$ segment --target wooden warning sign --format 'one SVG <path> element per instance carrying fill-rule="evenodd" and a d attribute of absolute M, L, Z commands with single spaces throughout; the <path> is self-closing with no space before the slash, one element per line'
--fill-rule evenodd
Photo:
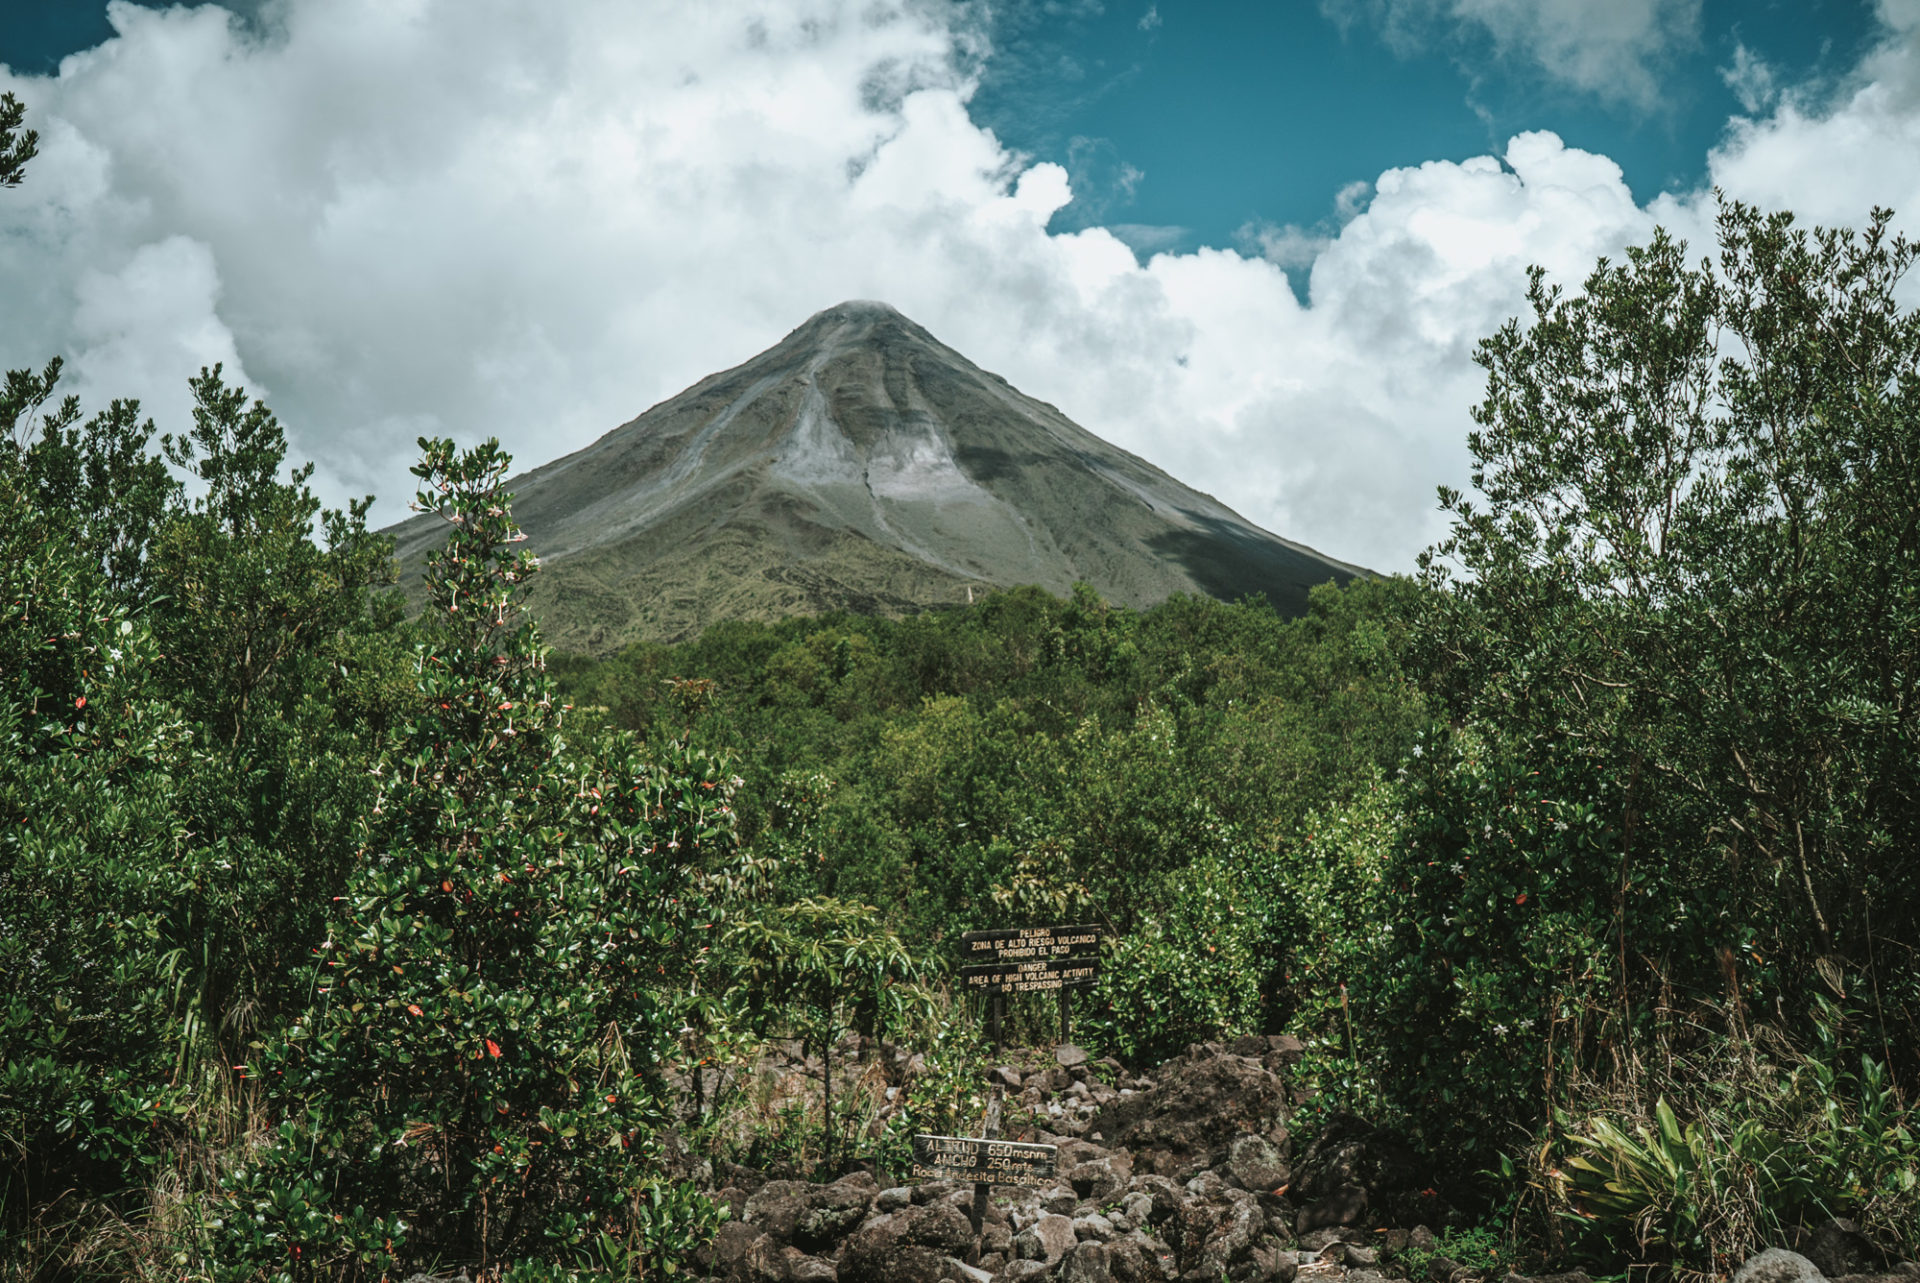
<path fill-rule="evenodd" d="M 960 938 L 963 964 L 1021 962 L 1053 958 L 1096 956 L 1099 952 L 1100 930 L 1098 926 L 1052 926 L 1045 927 L 976 931 L 963 933 Z"/>
<path fill-rule="evenodd" d="M 917 1134 L 912 1137 L 912 1176 L 918 1179 L 940 1179 L 1041 1188 L 1053 1183 L 1058 1152 L 1055 1146 L 978 1138 L 960 1138 Z"/>
<path fill-rule="evenodd" d="M 1068 957 L 1028 961 L 985 964 L 961 967 L 959 973 L 965 990 L 993 993 L 1032 993 L 1093 986 L 1099 977 L 1098 959 L 1079 959 Z"/>

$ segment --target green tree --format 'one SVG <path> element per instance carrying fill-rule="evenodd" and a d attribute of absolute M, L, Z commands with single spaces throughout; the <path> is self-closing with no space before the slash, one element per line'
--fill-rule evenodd
<path fill-rule="evenodd" d="M 622 1275 L 669 1266 L 712 1229 L 714 1208 L 663 1173 L 654 1130 L 667 1118 L 662 1072 L 679 1019 L 666 989 L 685 984 L 701 927 L 683 896 L 693 868 L 732 841 L 731 781 L 721 762 L 684 745 L 649 757 L 628 737 L 598 737 L 554 699 L 537 630 L 518 615 L 517 586 L 533 572 L 499 485 L 509 461 L 493 442 L 459 453 L 446 441 L 424 441 L 419 504 L 449 521 L 452 536 L 429 566 L 431 642 L 417 651 L 415 707 L 378 768 L 383 782 L 357 863 L 310 976 L 315 1004 L 267 1045 L 257 1061 L 282 1120 L 268 1149 L 226 1183 L 227 1216 L 213 1255 L 223 1274 L 245 1279 L 295 1267 L 355 1278 L 434 1261 L 496 1266 L 612 1269 Z"/>
<path fill-rule="evenodd" d="M 60 360 L 8 373 L 0 390 L 0 1246 L 0 1276 L 125 1277 L 190 1224 L 193 1200 L 214 1179 L 222 1151 L 249 1127 L 254 1090 L 230 1070 L 257 1028 L 281 1025 L 307 998 L 288 978 L 306 956 L 357 847 L 352 821 L 375 797 L 374 767 L 399 688 L 399 616 L 369 591 L 387 575 L 388 544 L 364 529 L 365 504 L 325 512 L 305 488 L 306 470 L 284 479 L 285 440 L 271 414 L 208 370 L 193 382 L 196 421 L 185 439 L 160 443 L 206 490 L 191 502 L 159 453 L 137 403 L 119 400 L 83 423 L 78 398 L 59 395 Z M 0 103 L 0 152 L 13 179 L 33 148 L 15 101 Z"/>
<path fill-rule="evenodd" d="M 192 764 L 192 728 L 169 701 L 151 628 L 112 593 L 95 561 L 64 539 L 33 501 L 18 454 L 0 458 L 0 1276 L 33 1277 L 90 1254 L 102 1275 L 114 1273 L 123 1227 L 146 1211 L 142 1185 L 157 1176 L 191 1106 L 200 1066 L 186 1055 L 197 1034 L 192 1015 L 194 943 L 182 930 L 191 913 L 200 846 L 184 821 L 175 776 Z"/>
<path fill-rule="evenodd" d="M 819 896 L 741 916 L 725 937 L 735 959 L 731 970 L 766 1017 L 784 1022 L 799 1035 L 803 1047 L 818 1050 L 822 1060 L 822 1120 L 823 1164 L 831 1170 L 836 1129 L 832 1101 L 833 1051 L 844 1035 L 862 1025 L 869 1036 L 906 1025 L 911 1019 L 931 1013 L 931 997 L 918 981 L 918 965 L 898 937 L 884 927 L 874 907 Z"/>
<path fill-rule="evenodd" d="M 16 187 L 22 181 L 26 165 L 37 153 L 38 136 L 35 131 L 22 129 L 25 113 L 25 107 L 12 93 L 0 94 L 0 188 Z"/>
<path fill-rule="evenodd" d="M 1410 838 L 1390 887 L 1408 897 L 1377 1014 L 1399 1043 L 1403 1100 L 1463 1145 L 1486 1147 L 1495 1118 L 1537 1127 L 1546 1103 L 1579 1082 L 1608 1084 L 1651 1109 L 1655 1074 L 1699 1040 L 1694 1003 L 1736 1040 L 1761 1013 L 1802 1042 L 1814 1037 L 1821 1000 L 1840 1002 L 1847 1056 L 1872 1055 L 1908 1080 L 1920 1040 L 1920 965 L 1903 942 L 1920 935 L 1920 713 L 1912 685 L 1920 654 L 1920 321 L 1895 291 L 1920 249 L 1891 233 L 1885 210 L 1862 232 L 1805 228 L 1730 201 L 1719 209 L 1717 258 L 1695 264 L 1663 231 L 1568 294 L 1533 273 L 1529 323 L 1511 322 L 1479 348 L 1488 387 L 1470 439 L 1478 501 L 1443 491 L 1454 531 L 1421 562 L 1432 593 L 1418 624 L 1418 664 L 1457 731 L 1430 742 L 1411 770 Z"/>

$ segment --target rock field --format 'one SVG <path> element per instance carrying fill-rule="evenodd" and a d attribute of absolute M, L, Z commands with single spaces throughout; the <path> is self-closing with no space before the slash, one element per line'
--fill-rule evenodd
<path fill-rule="evenodd" d="M 1295 1153 L 1287 1123 L 1297 1101 L 1286 1074 L 1304 1050 L 1296 1040 L 1281 1036 L 1196 1046 L 1142 1078 L 1069 1045 L 995 1068 L 992 1079 L 1005 1096 L 1004 1138 L 1058 1145 L 1057 1183 L 1044 1189 L 994 1186 L 977 1237 L 970 1224 L 973 1185 L 938 1181 L 888 1188 L 870 1171 L 855 1170 L 830 1184 L 775 1179 L 738 1167 L 706 1173 L 733 1215 L 701 1262 L 708 1278 L 733 1283 L 1024 1283 L 1043 1279 L 1071 1283 L 1383 1283 L 1419 1272 L 1417 1283 L 1479 1283 L 1488 1271 L 1436 1254 L 1433 1231 L 1449 1214 L 1432 1177 L 1393 1136 L 1353 1116 L 1335 1116 L 1305 1152 Z M 1920 1267 L 1881 1261 L 1842 1221 L 1799 1244 L 1814 1258 L 1776 1250 L 1793 1268 L 1756 1257 L 1753 1276 L 1735 1283 L 1920 1283 Z M 891 1075 L 917 1068 L 908 1053 L 885 1048 Z M 1578 1272 L 1544 1276 L 1538 1283 L 1587 1283 Z"/>

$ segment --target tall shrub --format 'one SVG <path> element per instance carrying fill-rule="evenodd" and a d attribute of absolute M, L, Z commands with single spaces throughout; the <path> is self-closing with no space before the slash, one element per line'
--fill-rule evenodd
<path fill-rule="evenodd" d="M 1489 380 L 1470 441 L 1478 499 L 1443 491 L 1454 530 L 1422 563 L 1431 593 L 1415 650 L 1453 729 L 1413 773 L 1411 837 L 1389 887 L 1406 905 L 1378 1018 L 1409 1054 L 1396 1062 L 1402 1105 L 1436 1132 L 1485 1155 L 1500 1138 L 1544 1131 L 1547 1105 L 1646 1119 L 1676 1086 L 1700 1098 L 1668 1100 L 1679 1135 L 1712 1105 L 1685 1067 L 1710 1039 L 1729 1039 L 1749 1063 L 1767 1046 L 1805 1046 L 1822 1032 L 1821 1003 L 1836 1003 L 1839 1062 L 1887 1065 L 1892 1099 L 1913 1088 L 1920 1024 L 1920 866 L 1920 709 L 1912 679 L 1920 658 L 1920 317 L 1895 294 L 1920 248 L 1890 234 L 1885 210 L 1862 233 L 1797 227 L 1791 216 L 1722 204 L 1717 259 L 1689 264 L 1684 246 L 1661 233 L 1569 294 L 1533 274 L 1529 323 L 1511 322 L 1478 351 Z M 1824 1209 L 1829 1214 L 1869 1207 L 1865 1195 Z"/>
<path fill-rule="evenodd" d="M 447 441 L 423 441 L 419 505 L 449 522 L 449 540 L 428 567 L 432 642 L 417 653 L 417 705 L 379 768 L 383 783 L 361 857 L 310 971 L 313 1006 L 262 1050 L 249 1072 L 265 1078 L 280 1116 L 269 1145 L 229 1182 L 214 1262 L 225 1277 L 377 1277 L 431 1264 L 507 1268 L 517 1278 L 597 1268 L 630 1275 L 677 1260 L 713 1227 L 714 1208 L 664 1172 L 655 1130 L 666 1116 L 661 1066 L 678 1023 L 668 989 L 682 983 L 703 926 L 681 894 L 701 857 L 732 842 L 731 783 L 720 763 L 683 744 L 646 757 L 625 737 L 595 736 L 554 699 L 536 629 L 518 616 L 516 593 L 537 562 L 521 552 L 501 482 L 509 461 L 493 442 L 460 453 Z"/>

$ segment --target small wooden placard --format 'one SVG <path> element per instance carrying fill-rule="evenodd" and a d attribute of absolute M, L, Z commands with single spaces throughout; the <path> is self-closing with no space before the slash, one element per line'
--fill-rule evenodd
<path fill-rule="evenodd" d="M 999 963 L 961 967 L 959 973 L 965 990 L 993 993 L 1030 993 L 1094 986 L 1099 976 L 1098 960 L 1063 957 L 1032 961 Z"/>
<path fill-rule="evenodd" d="M 960 936 L 963 963 L 1000 963 L 1023 962 L 1053 958 L 1098 956 L 1101 929 L 1097 926 L 1052 926 L 1048 927 L 989 930 L 966 932 Z"/>
<path fill-rule="evenodd" d="M 912 1137 L 912 1176 L 917 1179 L 941 1179 L 1040 1188 L 1053 1184 L 1058 1153 L 1055 1146 L 980 1138 L 960 1138 L 917 1134 Z"/>

